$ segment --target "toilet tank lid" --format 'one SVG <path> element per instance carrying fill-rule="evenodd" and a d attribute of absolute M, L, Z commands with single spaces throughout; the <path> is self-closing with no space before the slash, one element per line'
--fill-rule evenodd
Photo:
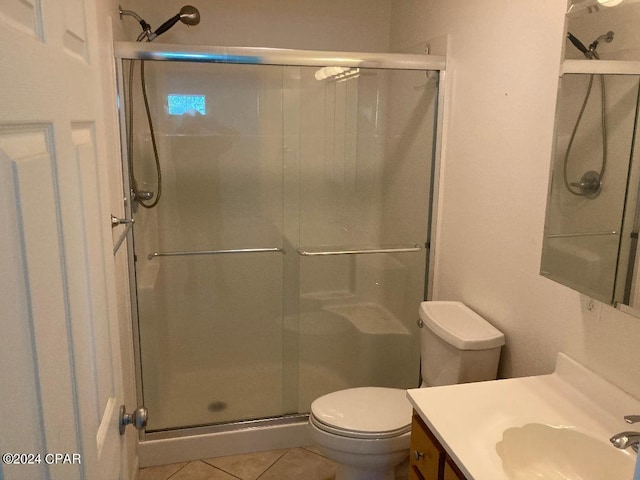
<path fill-rule="evenodd" d="M 502 346 L 505 342 L 503 333 L 498 330 L 483 318 L 461 302 L 451 301 L 427 301 L 421 303 L 419 314 L 426 327 L 449 344 L 461 350 L 481 350 L 494 348 Z"/>

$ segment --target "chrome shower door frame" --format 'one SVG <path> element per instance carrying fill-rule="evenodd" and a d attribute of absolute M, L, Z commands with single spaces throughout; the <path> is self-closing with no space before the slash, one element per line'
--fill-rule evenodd
<path fill-rule="evenodd" d="M 197 46 L 128 42 L 115 42 L 114 46 L 117 87 L 122 167 L 123 197 L 125 218 L 133 218 L 134 208 L 129 177 L 129 162 L 127 144 L 125 101 L 125 62 L 131 60 L 150 60 L 157 61 L 287 66 L 300 67 L 308 66 L 321 67 L 333 66 L 393 70 L 435 71 L 439 72 L 435 110 L 435 132 L 431 156 L 431 179 L 427 225 L 425 284 L 424 299 L 432 298 L 435 261 L 434 253 L 436 245 L 435 225 L 437 221 L 444 115 L 444 108 L 446 101 L 446 60 L 445 56 L 408 54 L 296 50 L 268 48 Z M 284 416 L 276 418 L 242 421 L 216 425 L 171 430 L 166 432 L 146 433 L 143 429 L 139 433 L 140 441 L 161 439 L 221 432 L 230 432 L 258 426 L 268 426 L 288 424 L 298 425 L 308 416 L 301 414 Z M 135 373 L 138 404 L 142 404 L 142 368 L 139 333 L 133 229 L 129 228 L 122 234 L 127 246 Z M 415 251 L 414 245 L 405 251 Z M 156 256 L 167 255 L 158 252 Z M 303 255 L 309 252 L 299 252 Z"/>

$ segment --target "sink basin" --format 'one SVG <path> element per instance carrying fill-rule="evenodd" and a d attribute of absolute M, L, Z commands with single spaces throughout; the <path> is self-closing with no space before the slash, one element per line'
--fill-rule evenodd
<path fill-rule="evenodd" d="M 623 416 L 640 412 L 640 401 L 564 354 L 559 354 L 553 374 L 409 390 L 408 395 L 414 408 L 442 445 L 447 453 L 467 478 L 481 480 L 632 480 L 637 456 L 631 449 L 619 450 L 609 443 L 610 436 L 630 429 Z"/>
<path fill-rule="evenodd" d="M 496 450 L 502 461 L 502 466 L 507 477 L 514 480 L 544 479 L 549 480 L 597 480 L 630 479 L 634 476 L 635 454 L 617 449 L 607 442 L 598 439 L 569 428 L 536 423 L 530 423 L 520 427 L 510 428 L 504 431 L 502 439 L 496 445 Z"/>

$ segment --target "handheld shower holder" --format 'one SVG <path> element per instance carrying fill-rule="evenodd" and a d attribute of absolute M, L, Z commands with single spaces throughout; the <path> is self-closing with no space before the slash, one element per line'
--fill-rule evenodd
<path fill-rule="evenodd" d="M 602 186 L 601 177 L 599 173 L 594 171 L 586 171 L 582 176 L 579 182 L 571 182 L 570 185 L 577 188 L 580 192 L 580 194 L 588 198 L 594 198 L 599 195 Z"/>

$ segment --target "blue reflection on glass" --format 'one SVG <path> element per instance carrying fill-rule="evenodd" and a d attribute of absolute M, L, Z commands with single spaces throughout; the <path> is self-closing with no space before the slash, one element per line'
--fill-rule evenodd
<path fill-rule="evenodd" d="M 204 95 L 193 95 L 169 94 L 167 97 L 168 111 L 169 115 L 183 115 L 186 113 L 197 111 L 202 115 L 206 115 L 206 103 Z"/>
<path fill-rule="evenodd" d="M 220 63 L 256 64 L 261 63 L 261 57 L 256 56 L 240 55 L 216 54 L 181 52 L 159 52 L 156 54 L 151 54 L 150 58 L 154 58 L 172 60 L 195 61 L 203 62 Z"/>

